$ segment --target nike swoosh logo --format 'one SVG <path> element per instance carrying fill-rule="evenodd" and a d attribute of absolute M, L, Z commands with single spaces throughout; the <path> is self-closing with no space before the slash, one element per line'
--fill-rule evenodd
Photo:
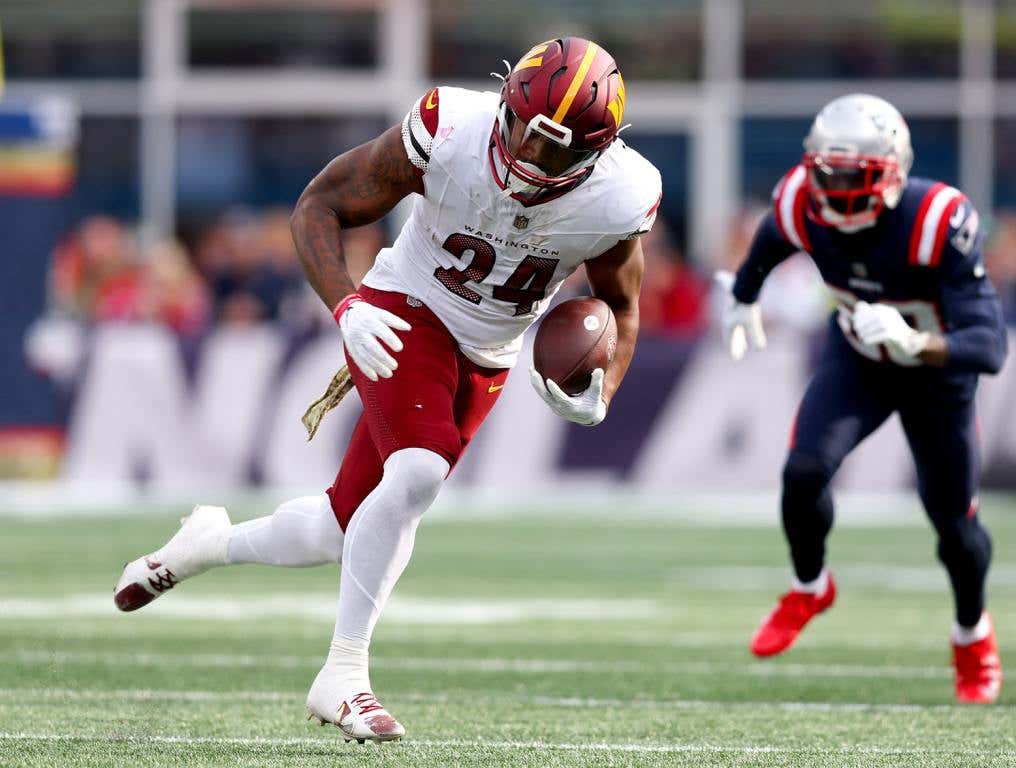
<path fill-rule="evenodd" d="M 502 389 L 506 385 L 502 384 L 503 385 L 490 385 L 488 388 L 488 394 L 494 393 Z"/>
<path fill-rule="evenodd" d="M 434 99 L 436 94 L 436 90 L 432 90 L 428 96 L 427 103 L 426 101 L 425 108 L 429 110 L 434 109 L 437 105 Z"/>

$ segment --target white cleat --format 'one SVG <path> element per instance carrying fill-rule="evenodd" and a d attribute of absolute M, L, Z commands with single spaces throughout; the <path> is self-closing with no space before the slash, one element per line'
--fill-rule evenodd
<path fill-rule="evenodd" d="M 405 735 L 405 728 L 397 722 L 369 690 L 354 694 L 341 694 L 326 676 L 326 670 L 321 671 L 312 685 L 306 703 L 310 719 L 317 719 L 320 724 L 331 723 L 341 731 L 347 743 L 354 740 L 361 744 L 369 740 L 377 743 L 401 740 Z"/>
<path fill-rule="evenodd" d="M 197 505 L 190 515 L 181 520 L 181 528 L 162 548 L 126 564 L 114 591 L 114 602 L 121 611 L 134 611 L 146 605 L 187 578 L 197 575 L 215 566 L 225 564 L 231 522 L 225 507 Z"/>

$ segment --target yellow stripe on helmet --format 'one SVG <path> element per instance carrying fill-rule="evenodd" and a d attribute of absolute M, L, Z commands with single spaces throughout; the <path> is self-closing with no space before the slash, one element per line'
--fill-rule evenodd
<path fill-rule="evenodd" d="M 573 79 L 552 118 L 553 121 L 560 123 L 562 119 L 567 113 L 573 102 L 581 85 L 585 78 L 590 68 L 599 46 L 594 43 L 590 42 Z"/>

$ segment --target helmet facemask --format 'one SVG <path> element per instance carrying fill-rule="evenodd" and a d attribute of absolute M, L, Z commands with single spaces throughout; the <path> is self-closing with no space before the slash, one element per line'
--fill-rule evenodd
<path fill-rule="evenodd" d="M 804 161 L 808 174 L 808 187 L 813 205 L 808 207 L 808 216 L 818 223 L 850 232 L 872 225 L 886 206 L 892 208 L 898 203 L 904 183 L 897 160 L 891 156 L 869 156 L 835 152 L 807 152 Z"/>
<path fill-rule="evenodd" d="M 560 194 L 584 181 L 601 152 L 597 150 L 581 150 L 572 147 L 572 130 L 541 114 L 536 114 L 528 124 L 523 122 L 502 99 L 492 136 L 499 167 L 498 179 L 506 196 L 514 196 L 528 202 L 550 194 Z"/>

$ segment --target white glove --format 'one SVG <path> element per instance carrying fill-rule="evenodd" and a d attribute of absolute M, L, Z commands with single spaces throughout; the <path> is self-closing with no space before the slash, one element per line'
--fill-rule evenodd
<path fill-rule="evenodd" d="M 392 329 L 403 331 L 411 330 L 410 324 L 393 313 L 370 304 L 355 294 L 344 299 L 336 308 L 334 316 L 340 327 L 347 351 L 355 364 L 369 380 L 376 381 L 380 378 L 390 378 L 398 363 L 384 346 L 382 342 L 393 352 L 400 352 L 404 345 Z"/>
<path fill-rule="evenodd" d="M 714 279 L 723 289 L 727 295 L 721 318 L 724 342 L 733 360 L 738 361 L 742 359 L 750 346 L 760 349 L 765 349 L 767 342 L 762 323 L 761 312 L 757 303 L 745 304 L 738 301 L 732 294 L 735 277 L 730 271 L 720 270 L 714 274 Z"/>
<path fill-rule="evenodd" d="M 889 305 L 880 303 L 871 304 L 861 301 L 854 304 L 852 315 L 853 328 L 861 342 L 867 345 L 885 344 L 901 355 L 908 357 L 915 357 L 926 348 L 930 337 L 928 333 L 917 331 L 908 324 L 897 309 Z"/>
<path fill-rule="evenodd" d="M 594 426 L 602 422 L 606 415 L 607 407 L 602 398 L 604 371 L 601 367 L 592 371 L 590 384 L 584 392 L 573 396 L 567 394 L 551 379 L 544 380 L 534 367 L 530 369 L 532 386 L 552 411 L 562 418 L 586 426 Z"/>

